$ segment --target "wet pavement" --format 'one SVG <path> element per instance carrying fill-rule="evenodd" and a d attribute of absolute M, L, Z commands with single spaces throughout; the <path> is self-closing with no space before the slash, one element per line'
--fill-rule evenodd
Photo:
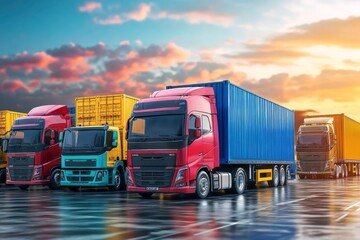
<path fill-rule="evenodd" d="M 360 226 L 360 177 L 350 177 L 346 179 L 314 180 L 301 180 L 291 181 L 288 186 L 276 188 L 268 188 L 266 184 L 247 191 L 242 195 L 228 195 L 221 192 L 213 194 L 205 200 L 196 199 L 192 196 L 175 194 L 169 195 L 156 194 L 150 199 L 142 199 L 137 194 L 124 192 L 111 192 L 104 189 L 91 190 L 87 189 L 75 193 L 67 190 L 53 191 L 49 190 L 45 187 L 34 187 L 26 191 L 22 191 L 12 186 L 0 186 L 0 220 L 0 239 L 162 239 L 306 239 L 312 238 L 321 239 L 357 239 Z"/>

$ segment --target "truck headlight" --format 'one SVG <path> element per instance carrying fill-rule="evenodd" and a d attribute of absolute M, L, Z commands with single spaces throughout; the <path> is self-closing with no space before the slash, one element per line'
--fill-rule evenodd
<path fill-rule="evenodd" d="M 179 181 L 183 179 L 184 179 L 185 175 L 185 170 L 186 172 L 187 168 L 181 168 L 181 170 L 180 168 L 176 177 L 175 182 Z"/>
<path fill-rule="evenodd" d="M 96 179 L 96 181 L 101 181 L 103 177 L 104 176 L 103 171 L 99 171 L 97 174 Z"/>

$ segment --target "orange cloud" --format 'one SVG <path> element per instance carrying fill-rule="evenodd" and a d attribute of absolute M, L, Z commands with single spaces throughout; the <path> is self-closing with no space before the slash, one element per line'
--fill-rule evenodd
<path fill-rule="evenodd" d="M 309 57 L 319 57 L 309 53 L 293 50 L 282 50 L 280 49 L 276 50 L 272 50 L 256 49 L 255 51 L 251 51 L 243 52 L 233 55 L 225 55 L 225 57 L 239 61 L 244 64 L 270 64 L 285 65 L 289 65 L 293 64 L 293 61 L 300 58 Z"/>
<path fill-rule="evenodd" d="M 151 10 L 151 6 L 149 4 L 145 4 L 144 3 L 140 4 L 137 10 L 133 12 L 126 14 L 127 19 L 129 20 L 142 21 L 146 19 L 148 17 Z"/>
<path fill-rule="evenodd" d="M 158 14 L 153 16 L 153 18 L 158 19 L 162 19 L 183 20 L 192 24 L 196 24 L 205 23 L 214 25 L 229 26 L 235 21 L 235 16 L 231 14 L 223 14 L 210 11 L 206 10 L 208 11 L 193 11 L 177 13 L 173 12 L 163 11 Z"/>
<path fill-rule="evenodd" d="M 57 60 L 45 52 L 40 52 L 32 54 L 27 53 L 29 52 L 24 52 L 22 53 L 16 54 L 15 56 L 11 57 L 4 57 L 0 58 L 0 69 L 4 69 L 23 70 L 27 72 L 32 72 L 33 68 L 44 69 L 46 70 L 50 64 L 54 63 Z"/>
<path fill-rule="evenodd" d="M 87 3 L 79 7 L 79 11 L 82 12 L 86 12 L 90 13 L 95 11 L 103 9 L 102 8 L 102 4 L 98 2 L 87 2 Z"/>
<path fill-rule="evenodd" d="M 94 22 L 97 24 L 104 25 L 115 25 L 122 24 L 124 22 L 120 16 L 118 15 L 113 15 L 115 16 L 111 16 L 105 19 L 102 19 L 94 18 Z"/>
<path fill-rule="evenodd" d="M 347 19 L 332 19 L 320 21 L 315 23 L 298 26 L 293 28 L 291 32 L 280 35 L 272 39 L 270 42 L 271 45 L 275 45 L 281 47 L 293 47 L 300 48 L 319 45 L 324 46 L 333 46 L 345 48 L 360 48 L 360 31 L 357 30 L 360 29 L 360 17 L 351 17 Z"/>
<path fill-rule="evenodd" d="M 0 91 L 8 91 L 14 93 L 20 90 L 24 90 L 28 92 L 30 92 L 31 91 L 29 87 L 20 80 L 18 79 L 14 79 L 16 80 L 12 80 L 4 81 L 0 86 Z"/>
<path fill-rule="evenodd" d="M 360 79 L 360 71 L 344 70 L 323 70 L 318 76 L 314 77 L 307 75 L 302 75 L 291 77 L 287 74 L 278 74 L 266 79 L 262 79 L 257 81 L 253 80 L 246 80 L 241 83 L 241 87 L 247 89 L 276 102 L 285 103 L 296 100 L 307 99 L 314 99 L 314 101 L 322 101 L 326 99 L 338 102 L 347 102 L 356 101 L 360 95 L 360 85 L 358 79 Z"/>
<path fill-rule="evenodd" d="M 113 59 L 105 63 L 106 71 L 105 75 L 109 78 L 114 79 L 125 79 L 129 78 L 132 74 L 153 70 L 160 67 L 167 67 L 177 62 L 182 61 L 186 59 L 189 53 L 184 49 L 180 47 L 173 43 L 169 43 L 163 48 L 153 45 L 147 48 L 139 50 L 138 52 L 132 51 L 128 54 L 128 58 L 125 60 L 117 59 Z"/>

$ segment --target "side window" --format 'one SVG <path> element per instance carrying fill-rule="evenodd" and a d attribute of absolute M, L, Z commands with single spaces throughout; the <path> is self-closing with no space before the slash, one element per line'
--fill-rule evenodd
<path fill-rule="evenodd" d="M 189 118 L 189 122 L 188 126 L 189 130 L 189 135 L 190 137 L 194 137 L 195 135 L 195 130 L 196 130 L 195 126 L 195 122 L 196 116 L 192 115 Z"/>
<path fill-rule="evenodd" d="M 211 125 L 209 117 L 205 115 L 203 115 L 202 118 L 202 135 L 204 135 L 210 132 L 211 132 Z"/>
<path fill-rule="evenodd" d="M 54 137 L 55 143 L 58 143 L 59 141 L 59 134 L 58 130 L 54 130 Z"/>
<path fill-rule="evenodd" d="M 50 145 L 51 135 L 51 129 L 47 129 L 45 132 L 44 141 L 45 146 L 49 146 Z"/>

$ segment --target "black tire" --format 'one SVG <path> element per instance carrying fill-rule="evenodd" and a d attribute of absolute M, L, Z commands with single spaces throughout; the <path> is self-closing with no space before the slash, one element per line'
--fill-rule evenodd
<path fill-rule="evenodd" d="M 348 172 L 349 174 L 348 169 L 348 168 L 347 164 L 344 164 L 344 178 L 347 178 L 348 176 Z"/>
<path fill-rule="evenodd" d="M 340 174 L 341 170 L 340 171 L 340 166 L 336 165 L 334 165 L 334 170 L 335 172 L 334 177 L 335 179 L 339 179 L 340 178 Z"/>
<path fill-rule="evenodd" d="M 285 171 L 285 175 L 286 173 L 285 179 L 284 186 L 288 184 L 288 181 L 291 177 L 291 172 L 290 167 L 291 166 L 287 165 Z"/>
<path fill-rule="evenodd" d="M 245 171 L 241 168 L 237 168 L 231 171 L 232 178 L 232 188 L 225 192 L 230 193 L 237 194 L 241 194 L 245 191 L 247 184 L 247 177 Z"/>
<path fill-rule="evenodd" d="M 6 183 L 6 169 L 0 169 L 0 183 Z"/>
<path fill-rule="evenodd" d="M 72 186 L 67 188 L 71 189 L 69 190 L 72 191 L 78 191 L 80 187 L 76 186 Z"/>
<path fill-rule="evenodd" d="M 19 185 L 18 187 L 22 190 L 24 191 L 28 189 L 29 187 L 29 185 Z"/>
<path fill-rule="evenodd" d="M 60 183 L 60 169 L 54 169 L 51 174 L 50 180 L 49 187 L 51 190 L 59 190 L 61 188 Z"/>
<path fill-rule="evenodd" d="M 124 179 L 123 174 L 121 169 L 117 169 L 115 173 L 114 178 L 115 185 L 108 188 L 112 191 L 118 191 L 122 189 L 124 184 Z"/>
<path fill-rule="evenodd" d="M 147 198 L 145 199 L 151 198 L 151 197 L 153 193 L 144 192 L 142 193 L 137 193 L 143 198 Z"/>
<path fill-rule="evenodd" d="M 208 174 L 204 171 L 200 171 L 200 172 L 197 177 L 196 184 L 196 196 L 201 199 L 203 199 L 207 197 L 210 191 L 210 182 Z"/>
<path fill-rule="evenodd" d="M 272 180 L 268 181 L 269 186 L 272 187 L 277 187 L 279 183 L 279 172 L 278 167 L 279 166 L 275 165 L 272 170 Z"/>
<path fill-rule="evenodd" d="M 279 175 L 279 184 L 280 186 L 284 186 L 285 185 L 286 177 L 287 175 L 283 165 L 280 166 Z"/>

